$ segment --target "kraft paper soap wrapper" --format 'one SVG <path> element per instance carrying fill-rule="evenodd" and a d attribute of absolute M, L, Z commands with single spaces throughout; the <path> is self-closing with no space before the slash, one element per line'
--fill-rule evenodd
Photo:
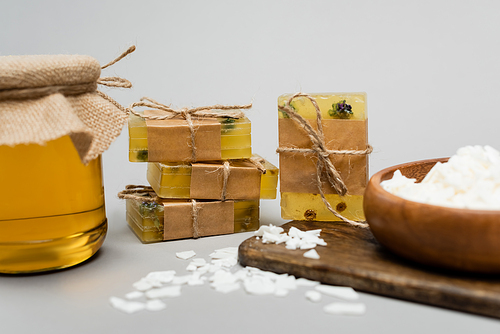
<path fill-rule="evenodd" d="M 174 118 L 165 120 L 146 120 L 148 136 L 148 161 L 169 161 L 171 162 L 182 161 L 186 162 L 193 161 L 191 134 L 187 121 L 179 116 Z M 221 160 L 221 126 L 217 119 L 204 118 L 200 119 L 193 118 L 195 138 L 196 156 L 196 161 Z M 145 110 L 144 115 L 162 115 L 161 111 L 153 110 Z"/>
<path fill-rule="evenodd" d="M 317 159 L 314 153 L 305 153 L 281 152 L 280 157 L 280 192 L 307 193 L 318 194 L 318 189 L 316 178 L 316 167 Z M 331 119 L 324 119 L 322 122 L 326 145 L 328 150 L 363 150 L 367 148 L 367 120 Z M 366 155 L 341 155 L 331 154 L 330 159 L 339 172 L 347 187 L 349 195 L 363 195 L 368 179 L 368 160 Z M 311 141 L 304 130 L 292 119 L 284 118 L 279 120 L 279 147 L 284 148 L 312 148 Z M 337 194 L 328 182 L 323 182 L 323 190 L 325 194 Z M 316 120 L 305 120 L 317 131 Z"/>
<path fill-rule="evenodd" d="M 198 211 L 197 215 L 198 236 L 209 236 L 234 233 L 234 202 L 230 201 L 220 202 L 221 201 L 209 202 L 204 202 L 196 201 Z M 194 236 L 193 217 L 193 205 L 191 201 L 181 201 L 172 200 L 168 201 L 161 201 L 164 207 L 164 240 L 171 240 L 187 238 L 191 238 Z"/>
<path fill-rule="evenodd" d="M 227 184 L 226 199 L 254 199 L 258 200 L 260 197 L 260 189 L 261 173 L 254 164 L 247 161 L 230 161 L 230 171 Z M 190 193 L 192 198 L 215 199 L 220 199 L 223 187 L 224 177 L 224 167 L 221 161 L 216 163 L 193 163 L 192 166 Z"/>

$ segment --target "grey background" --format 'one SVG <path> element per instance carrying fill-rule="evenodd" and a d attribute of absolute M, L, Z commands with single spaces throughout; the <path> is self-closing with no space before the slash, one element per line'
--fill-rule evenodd
<path fill-rule="evenodd" d="M 500 1 L 122 1 L 45 1 L 3 0 L 0 4 L 0 55 L 37 54 L 89 54 L 105 64 L 133 44 L 137 46 L 137 52 L 102 72 L 104 76 L 121 76 L 133 82 L 132 90 L 102 89 L 125 106 L 146 95 L 174 107 L 254 103 L 248 115 L 252 122 L 254 151 L 277 165 L 277 97 L 283 93 L 310 92 L 366 91 L 368 95 L 369 140 L 375 149 L 370 161 L 371 173 L 395 164 L 414 160 L 452 155 L 460 146 L 478 144 L 500 148 L 497 132 L 500 116 L 498 111 L 500 31 Z M 111 308 L 108 303 L 109 296 L 121 297 L 132 289 L 131 284 L 153 270 L 176 269 L 183 274 L 186 263 L 172 255 L 177 251 L 193 249 L 204 258 L 214 249 L 237 245 L 252 234 L 245 234 L 142 245 L 126 226 L 124 203 L 115 197 L 125 184 L 146 184 L 146 165 L 128 162 L 128 135 L 126 128 L 103 156 L 109 233 L 102 249 L 92 261 L 63 272 L 20 277 L 0 276 L 0 332 L 4 333 L 175 332 L 321 332 L 362 333 L 370 331 L 396 333 L 444 332 L 467 333 L 472 332 L 491 333 L 500 332 L 500 324 L 497 320 L 366 294 L 361 297 L 368 310 L 363 317 L 338 317 L 325 315 L 321 309 L 331 299 L 315 305 L 304 298 L 304 288 L 285 298 L 251 296 L 239 291 L 226 295 L 216 293 L 207 286 L 187 288 L 180 298 L 169 300 L 167 310 L 127 315 Z M 261 220 L 263 224 L 282 224 L 278 200 L 261 202 Z"/>

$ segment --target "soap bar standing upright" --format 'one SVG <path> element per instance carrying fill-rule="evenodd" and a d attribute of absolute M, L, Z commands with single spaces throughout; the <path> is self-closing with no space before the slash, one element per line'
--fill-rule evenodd
<path fill-rule="evenodd" d="M 367 136 L 366 93 L 333 93 L 331 94 L 308 94 L 316 102 L 321 113 L 324 141 L 330 159 L 347 189 L 347 193 L 343 196 L 328 182 L 324 169 L 320 169 L 320 181 L 318 185 L 318 158 L 310 138 L 303 126 L 285 112 L 279 110 L 280 182 L 282 219 L 304 220 L 335 221 L 341 220 L 328 209 L 323 201 L 318 186 L 320 186 L 326 199 L 334 210 L 345 218 L 356 221 L 365 220 L 362 207 L 364 190 L 368 180 L 368 160 L 366 154 L 351 154 L 339 151 L 347 150 L 359 152 L 368 149 Z M 304 96 L 296 96 L 290 103 L 291 108 L 303 118 L 312 127 L 313 131 L 318 131 L 316 110 L 310 99 Z M 283 95 L 278 98 L 278 105 L 283 106 L 293 95 Z"/>

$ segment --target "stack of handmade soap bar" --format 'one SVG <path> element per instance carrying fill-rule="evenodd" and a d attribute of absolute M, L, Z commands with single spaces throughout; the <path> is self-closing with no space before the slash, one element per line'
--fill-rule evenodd
<path fill-rule="evenodd" d="M 278 98 L 279 132 L 281 212 L 283 219 L 332 221 L 345 220 L 360 221 L 364 220 L 363 205 L 363 194 L 368 178 L 368 163 L 367 154 L 372 150 L 367 141 L 366 93 L 333 93 L 331 94 L 305 94 L 283 95 Z"/>
<path fill-rule="evenodd" d="M 248 118 L 214 117 L 192 117 L 191 124 L 182 116 L 161 120 L 148 119 L 148 115 L 160 115 L 162 112 L 146 110 L 143 117 L 131 114 L 129 121 L 129 160 L 133 162 L 148 162 L 147 178 L 152 190 L 144 196 L 148 198 L 156 198 L 155 202 L 150 202 L 127 198 L 127 220 L 129 225 L 142 242 L 146 243 L 178 239 L 257 230 L 259 226 L 259 199 L 275 199 L 278 176 L 278 169 L 258 156 L 252 155 L 250 122 Z"/>

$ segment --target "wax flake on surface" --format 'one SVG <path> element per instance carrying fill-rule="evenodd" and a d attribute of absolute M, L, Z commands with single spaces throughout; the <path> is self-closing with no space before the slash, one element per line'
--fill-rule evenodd
<path fill-rule="evenodd" d="M 357 300 L 359 297 L 358 293 L 351 288 L 352 287 L 334 286 L 320 284 L 315 287 L 315 290 L 320 292 L 326 295 L 339 298 L 346 300 Z"/>
<path fill-rule="evenodd" d="M 299 278 L 295 280 L 297 281 L 296 282 L 297 286 L 312 287 L 316 286 L 320 284 L 321 283 L 317 281 L 313 281 L 305 278 Z"/>
<path fill-rule="evenodd" d="M 149 311 L 159 311 L 165 309 L 167 305 L 162 301 L 158 299 L 154 299 L 152 300 L 148 300 L 146 303 L 146 309 Z"/>
<path fill-rule="evenodd" d="M 275 296 L 280 297 L 284 297 L 288 296 L 289 292 L 289 290 L 282 288 L 277 288 L 274 293 Z"/>
<path fill-rule="evenodd" d="M 314 249 L 312 249 L 308 251 L 303 254 L 304 257 L 314 259 L 320 259 L 320 257 L 316 250 Z"/>
<path fill-rule="evenodd" d="M 144 292 L 138 291 L 134 291 L 127 293 L 125 296 L 125 298 L 130 300 L 131 299 L 136 299 L 140 298 L 144 296 Z"/>
<path fill-rule="evenodd" d="M 243 285 L 247 293 L 255 295 L 265 295 L 274 294 L 275 290 L 275 284 L 268 278 L 264 276 L 255 276 L 251 277 L 248 277 L 243 280 Z"/>
<path fill-rule="evenodd" d="M 146 304 L 141 302 L 132 301 L 128 301 L 117 297 L 110 297 L 109 301 L 113 307 L 123 312 L 130 314 L 146 309 Z"/>
<path fill-rule="evenodd" d="M 149 279 L 145 277 L 146 278 L 142 278 L 138 281 L 134 283 L 133 282 L 133 286 L 136 290 L 141 291 L 146 291 L 154 287 L 161 287 L 161 283 L 158 281 L 153 279 Z"/>
<path fill-rule="evenodd" d="M 326 246 L 326 242 L 319 237 L 322 229 L 303 231 L 295 227 L 291 227 L 288 232 L 288 234 L 284 232 L 283 228 L 272 225 L 267 226 L 263 225 L 258 230 L 254 232 L 254 236 L 261 238 L 262 243 L 271 243 L 280 244 L 284 243 L 286 248 L 291 250 L 300 249 L 314 249 L 317 245 Z"/>
<path fill-rule="evenodd" d="M 207 261 L 205 259 L 201 258 L 196 258 L 192 259 L 192 260 L 190 264 L 197 266 L 195 267 L 200 267 L 205 265 L 206 263 L 207 265 Z"/>
<path fill-rule="evenodd" d="M 226 258 L 218 259 L 214 259 L 210 262 L 213 264 L 220 264 L 221 268 L 222 267 L 230 268 L 237 264 L 238 260 L 235 258 L 230 257 Z"/>
<path fill-rule="evenodd" d="M 192 258 L 197 255 L 196 254 L 193 250 L 191 250 L 189 251 L 177 252 L 176 255 L 177 258 L 185 260 Z"/>
<path fill-rule="evenodd" d="M 170 270 L 166 271 L 159 271 L 151 272 L 146 276 L 146 280 L 147 279 L 155 280 L 161 283 L 170 283 L 173 279 L 176 273 L 175 270 Z"/>
<path fill-rule="evenodd" d="M 296 278 L 292 275 L 275 273 L 248 266 L 248 267 L 233 269 L 237 263 L 238 247 L 228 247 L 212 252 L 210 264 L 203 258 L 193 258 L 186 269 L 191 274 L 178 276 L 174 270 L 158 271 L 151 272 L 133 284 L 136 290 L 125 295 L 127 300 L 115 297 L 110 297 L 110 302 L 113 307 L 126 313 L 134 313 L 142 310 L 159 311 L 166 308 L 166 303 L 160 299 L 181 296 L 181 285 L 193 286 L 204 285 L 207 281 L 214 292 L 227 294 L 242 289 L 247 293 L 258 296 L 272 295 L 276 297 L 284 298 L 300 287 L 313 287 L 317 290 L 306 291 L 306 298 L 313 302 L 319 302 L 322 297 L 321 293 L 340 298 L 351 300 L 357 299 L 359 295 L 351 288 L 322 285 L 318 282 L 302 278 Z M 353 304 L 346 304 L 338 303 L 325 306 L 325 312 L 335 314 L 362 314 L 360 306 Z M 319 236 L 320 230 L 308 231 L 297 230 L 291 230 L 293 237 L 286 236 L 290 239 L 313 239 Z M 280 228 L 271 227 L 267 230 L 280 233 Z"/>
<path fill-rule="evenodd" d="M 321 301 L 322 297 L 321 293 L 317 291 L 313 290 L 310 290 L 305 293 L 305 297 L 309 300 L 313 302 L 317 302 Z"/>
<path fill-rule="evenodd" d="M 366 313 L 366 305 L 362 303 L 341 303 L 337 302 L 326 305 L 323 309 L 325 313 L 336 315 L 362 315 Z"/>
<path fill-rule="evenodd" d="M 188 271 L 196 271 L 198 267 L 196 265 L 190 264 L 186 267 L 187 272 Z"/>
<path fill-rule="evenodd" d="M 277 289 L 296 290 L 297 288 L 296 280 L 294 276 L 286 274 L 280 274 L 282 275 L 277 275 L 275 279 L 275 283 L 277 287 Z"/>
<path fill-rule="evenodd" d="M 227 247 L 225 248 L 216 250 L 212 253 L 209 256 L 213 259 L 220 259 L 230 257 L 237 257 L 238 253 L 238 248 L 236 247 Z"/>
<path fill-rule="evenodd" d="M 181 295 L 181 286 L 179 285 L 174 285 L 165 287 L 160 288 L 156 288 L 148 291 L 145 294 L 147 298 L 152 299 L 162 298 L 169 297 L 177 297 Z"/>
<path fill-rule="evenodd" d="M 240 284 L 238 283 L 232 283 L 234 284 L 229 284 L 217 285 L 214 287 L 217 292 L 225 293 L 226 294 L 240 289 Z"/>
<path fill-rule="evenodd" d="M 183 276 L 175 276 L 172 281 L 172 284 L 175 285 L 180 285 L 187 284 L 191 277 L 191 275 L 185 275 Z"/>
<path fill-rule="evenodd" d="M 195 286 L 202 285 L 205 283 L 206 277 L 201 277 L 201 273 L 196 272 L 192 274 L 187 283 L 190 286 Z"/>

